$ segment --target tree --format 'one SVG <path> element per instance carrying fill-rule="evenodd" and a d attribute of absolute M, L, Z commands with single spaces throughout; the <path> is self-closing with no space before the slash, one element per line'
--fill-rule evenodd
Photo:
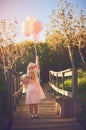
<path fill-rule="evenodd" d="M 6 80 L 6 74 L 8 70 L 8 69 L 15 68 L 16 68 L 16 61 L 18 60 L 19 56 L 19 54 L 21 51 L 16 44 L 16 38 L 18 34 L 18 23 L 16 19 L 13 20 L 13 21 L 5 20 L 6 19 L 0 21 L 0 66 L 3 70 L 5 77 Z"/>
<path fill-rule="evenodd" d="M 77 20 L 77 26 L 78 30 L 76 36 L 76 42 L 78 45 L 79 51 L 83 64 L 85 64 L 85 59 L 84 59 L 81 49 L 82 51 L 82 48 L 86 47 L 86 16 L 84 14 L 82 9 L 80 12 L 80 14 Z"/>
<path fill-rule="evenodd" d="M 63 45 L 68 48 L 70 59 L 72 67 L 76 66 L 75 65 L 74 58 L 74 46 L 76 46 L 80 49 L 82 42 L 78 40 L 79 32 L 80 29 L 82 24 L 84 25 L 84 29 L 85 31 L 83 32 L 86 32 L 86 19 L 85 15 L 81 14 L 79 14 L 79 16 L 74 15 L 76 14 L 75 12 L 76 10 L 74 5 L 71 4 L 73 3 L 68 2 L 65 0 L 59 0 L 58 5 L 58 9 L 56 10 L 52 10 L 52 15 L 50 17 L 50 22 L 47 28 L 46 35 L 46 40 L 48 43 L 56 46 L 57 43 L 59 46 Z M 86 36 L 85 34 L 83 39 L 82 37 L 83 44 L 84 43 L 83 45 L 85 46 L 86 44 L 84 38 L 85 40 Z M 80 16 L 82 17 L 79 17 Z"/>

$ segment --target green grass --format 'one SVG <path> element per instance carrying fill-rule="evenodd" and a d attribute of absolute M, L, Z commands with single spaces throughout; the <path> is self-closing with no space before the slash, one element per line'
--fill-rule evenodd
<path fill-rule="evenodd" d="M 71 79 L 66 79 L 64 82 L 64 90 L 70 91 L 71 93 L 72 89 L 72 83 Z M 62 84 L 59 84 L 59 88 L 62 89 Z"/>
<path fill-rule="evenodd" d="M 83 77 L 80 78 L 79 76 L 78 81 L 78 89 L 79 93 L 85 92 L 86 90 L 86 77 L 81 78 Z"/>

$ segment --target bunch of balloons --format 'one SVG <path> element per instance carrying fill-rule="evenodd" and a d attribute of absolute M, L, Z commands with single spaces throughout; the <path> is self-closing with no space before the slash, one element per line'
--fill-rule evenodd
<path fill-rule="evenodd" d="M 24 22 L 23 20 L 22 27 L 22 33 L 24 36 L 28 36 L 33 35 L 34 42 L 35 41 L 39 40 L 38 39 L 38 36 L 42 29 L 43 29 L 43 25 L 41 21 L 35 20 L 37 19 L 33 16 L 28 16 Z"/>

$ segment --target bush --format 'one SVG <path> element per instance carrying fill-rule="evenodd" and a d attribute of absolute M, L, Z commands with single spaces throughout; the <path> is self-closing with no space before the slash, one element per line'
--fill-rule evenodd
<path fill-rule="evenodd" d="M 80 78 L 79 76 L 78 81 L 78 87 L 79 85 L 78 89 L 79 93 L 86 91 L 86 77 Z"/>
<path fill-rule="evenodd" d="M 78 92 L 81 93 L 86 91 L 86 72 L 81 69 L 79 69 L 78 72 Z M 71 88 L 72 84 L 72 79 L 70 78 L 66 79 L 65 78 L 64 85 L 64 89 L 68 91 L 72 91 L 72 86 Z M 60 84 L 60 88 L 62 88 L 62 84 Z"/>
<path fill-rule="evenodd" d="M 78 89 L 79 93 L 86 91 L 86 71 L 85 71 L 81 69 L 79 69 L 78 72 Z"/>
<path fill-rule="evenodd" d="M 64 84 L 65 88 L 64 86 L 65 90 L 70 91 L 72 91 L 72 86 L 71 88 L 72 84 L 72 80 L 70 79 L 66 79 L 68 80 L 65 80 Z"/>
<path fill-rule="evenodd" d="M 1 77 L 0 80 L 0 90 L 1 102 L 1 106 L 2 114 L 8 113 L 7 112 L 8 102 L 7 104 L 8 99 L 7 101 L 8 97 L 6 96 L 8 96 L 8 92 L 7 85 L 6 81 L 5 81 L 3 72 L 1 70 L 0 77 Z"/>
<path fill-rule="evenodd" d="M 65 80 L 64 83 L 64 89 L 68 91 L 72 91 L 72 86 L 71 88 L 72 84 L 72 80 L 69 78 Z M 62 89 L 62 84 L 59 84 L 59 88 Z"/>
<path fill-rule="evenodd" d="M 7 87 L 6 83 L 4 83 L 0 86 L 0 90 L 1 100 L 2 112 L 4 115 L 7 111 L 7 110 L 8 104 L 7 106 L 8 102 L 7 104 L 8 99 L 7 101 L 8 97 L 8 94 Z"/>

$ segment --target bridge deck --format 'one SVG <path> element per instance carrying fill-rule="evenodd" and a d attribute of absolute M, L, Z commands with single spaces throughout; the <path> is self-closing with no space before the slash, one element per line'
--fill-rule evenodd
<path fill-rule="evenodd" d="M 25 102 L 25 95 L 22 96 L 22 99 L 20 105 L 17 109 L 17 111 L 14 115 L 14 122 L 12 128 L 12 130 L 58 130 L 56 129 L 61 130 L 83 130 L 83 129 L 76 119 L 77 118 L 63 118 L 58 115 L 55 109 L 55 100 L 53 96 L 49 91 L 49 85 L 45 86 L 43 87 L 46 95 L 46 99 L 42 101 L 41 102 L 39 105 L 39 118 L 37 119 L 32 119 L 30 118 L 28 106 L 26 106 L 24 102 Z"/>

